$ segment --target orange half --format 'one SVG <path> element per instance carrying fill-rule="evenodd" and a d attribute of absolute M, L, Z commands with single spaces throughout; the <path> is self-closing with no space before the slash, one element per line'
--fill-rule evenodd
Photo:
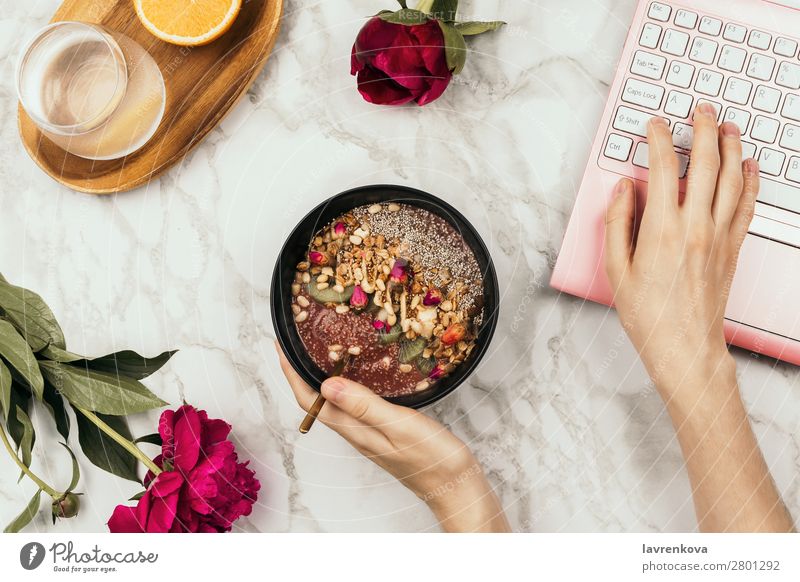
<path fill-rule="evenodd" d="M 173 44 L 185 46 L 196 46 L 210 43 L 226 32 L 234 22 L 241 8 L 242 0 L 134 0 L 135 9 L 140 20 L 147 30 L 160 39 Z"/>

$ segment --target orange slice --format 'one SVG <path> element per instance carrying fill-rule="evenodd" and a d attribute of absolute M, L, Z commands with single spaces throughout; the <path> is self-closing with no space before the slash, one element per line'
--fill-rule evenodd
<path fill-rule="evenodd" d="M 173 44 L 185 46 L 196 46 L 210 43 L 228 30 L 236 18 L 241 8 L 242 0 L 134 0 L 135 9 L 140 20 L 150 33 L 160 39 Z"/>

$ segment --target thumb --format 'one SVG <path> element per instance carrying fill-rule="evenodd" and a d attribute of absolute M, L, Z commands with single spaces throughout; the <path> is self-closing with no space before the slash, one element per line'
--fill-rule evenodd
<path fill-rule="evenodd" d="M 396 421 L 399 413 L 404 408 L 389 403 L 368 388 L 358 383 L 342 377 L 333 377 L 325 381 L 322 385 L 322 395 L 329 401 L 354 418 L 370 426 L 377 427 Z"/>

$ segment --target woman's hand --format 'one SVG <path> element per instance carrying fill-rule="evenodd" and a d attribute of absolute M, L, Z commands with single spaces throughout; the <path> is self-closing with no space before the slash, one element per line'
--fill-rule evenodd
<path fill-rule="evenodd" d="M 650 170 L 647 200 L 638 234 L 634 226 L 635 202 L 634 184 L 629 180 L 621 180 L 617 186 L 614 200 L 607 214 L 606 257 L 607 272 L 615 294 L 615 303 L 623 325 L 662 395 L 670 399 L 681 385 L 731 371 L 733 364 L 723 336 L 723 318 L 739 252 L 751 221 L 759 185 L 759 169 L 754 159 L 743 162 L 739 128 L 729 121 L 718 128 L 715 108 L 703 103 L 696 112 L 694 119 L 694 144 L 685 197 L 679 198 L 678 164 L 669 127 L 664 119 L 654 118 L 648 126 Z"/>
<path fill-rule="evenodd" d="M 322 384 L 322 393 L 327 402 L 317 418 L 343 437 L 360 452 L 395 477 L 428 504 L 446 531 L 510 531 L 502 508 L 477 461 L 466 445 L 436 421 L 414 410 L 391 404 L 361 385 L 343 378 L 331 378 Z M 307 411 L 318 395 L 296 373 L 277 345 L 282 369 L 300 406 Z"/>

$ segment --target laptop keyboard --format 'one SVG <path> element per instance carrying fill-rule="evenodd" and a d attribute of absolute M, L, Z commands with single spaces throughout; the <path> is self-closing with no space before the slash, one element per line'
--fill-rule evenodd
<path fill-rule="evenodd" d="M 800 64 L 798 40 L 663 2 L 651 2 L 641 30 L 631 32 L 638 40 L 622 88 L 601 156 L 601 166 L 623 174 L 626 163 L 646 169 L 648 165 L 648 147 L 645 139 L 647 122 L 654 114 L 666 118 L 672 130 L 673 142 L 679 157 L 681 178 L 685 177 L 689 163 L 693 140 L 692 113 L 697 105 L 706 101 L 717 109 L 719 121 L 731 121 L 740 127 L 744 156 L 759 160 L 762 176 L 762 188 L 758 201 L 777 209 L 800 214 Z M 790 221 L 800 227 L 800 215 Z"/>

